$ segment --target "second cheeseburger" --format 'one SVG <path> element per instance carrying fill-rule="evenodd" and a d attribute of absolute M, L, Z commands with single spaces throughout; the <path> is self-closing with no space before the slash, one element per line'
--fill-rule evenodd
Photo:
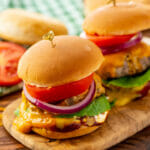
<path fill-rule="evenodd" d="M 19 108 L 19 113 L 17 117 L 14 122 L 14 127 L 21 132 L 26 133 L 33 131 L 41 135 L 49 138 L 58 139 L 62 139 L 75 137 L 87 134 L 97 129 L 105 120 L 107 116 L 108 112 L 110 108 L 109 104 L 104 94 L 104 89 L 101 84 L 101 80 L 95 73 L 102 63 L 104 58 L 96 45 L 89 41 L 75 36 L 55 36 L 53 41 L 46 40 L 42 40 L 34 45 L 24 54 L 19 63 L 18 73 L 20 78 L 22 78 L 24 82 L 24 88 L 22 98 L 22 102 Z"/>
<path fill-rule="evenodd" d="M 85 32 L 83 32 L 81 36 L 95 43 L 100 49 L 104 55 L 105 59 L 102 65 L 98 71 L 98 74 L 102 77 L 104 86 L 106 87 L 106 93 L 109 97 L 110 101 L 115 101 L 115 105 L 124 105 L 133 100 L 141 97 L 146 95 L 150 87 L 150 44 L 149 39 L 142 36 L 142 31 L 150 28 L 150 8 L 144 4 L 134 3 L 116 3 L 115 7 L 111 4 L 103 7 L 101 7 L 91 13 L 85 20 L 83 24 L 83 28 Z"/>

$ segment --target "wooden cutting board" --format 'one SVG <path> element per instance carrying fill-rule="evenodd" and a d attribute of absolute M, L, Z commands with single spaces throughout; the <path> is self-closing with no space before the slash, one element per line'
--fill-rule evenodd
<path fill-rule="evenodd" d="M 99 150 L 108 148 L 135 134 L 137 132 L 150 125 L 150 95 L 149 95 L 143 99 L 136 101 L 133 102 L 123 107 L 115 108 L 113 108 L 108 117 L 107 121 L 96 131 L 91 134 L 78 138 L 71 139 L 67 140 L 55 140 L 55 141 L 45 138 L 43 138 L 33 133 L 31 134 L 23 134 L 15 130 L 12 126 L 12 122 L 14 118 L 15 117 L 13 112 L 19 104 L 21 100 L 18 100 L 9 105 L 5 110 L 3 114 L 3 123 L 7 131 L 14 137 L 23 144 L 28 147 L 35 150 Z"/>

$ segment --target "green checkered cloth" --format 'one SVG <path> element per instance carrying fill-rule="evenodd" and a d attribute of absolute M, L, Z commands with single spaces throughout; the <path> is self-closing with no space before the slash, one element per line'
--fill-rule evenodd
<path fill-rule="evenodd" d="M 69 34 L 74 35 L 78 35 L 81 33 L 82 29 L 81 24 L 82 26 L 83 18 L 84 18 L 83 11 L 83 5 L 82 0 L 1 0 L 0 8 L 0 12 L 1 11 L 8 8 L 22 8 L 27 10 L 32 11 L 38 12 L 58 19 L 65 23 L 69 31 Z M 0 87 L 0 97 L 17 91 L 21 89 L 22 87 L 22 83 L 20 84 L 8 87 Z"/>
<path fill-rule="evenodd" d="M 51 16 L 60 20 L 65 23 L 69 31 L 69 34 L 74 35 L 78 35 L 81 33 L 82 29 L 81 25 L 82 25 L 83 20 L 84 16 L 83 9 L 83 4 L 82 0 L 1 0 L 0 9 L 0 11 L 5 9 L 8 8 L 22 8 L 28 10 L 37 12 L 41 13 L 45 15 Z"/>

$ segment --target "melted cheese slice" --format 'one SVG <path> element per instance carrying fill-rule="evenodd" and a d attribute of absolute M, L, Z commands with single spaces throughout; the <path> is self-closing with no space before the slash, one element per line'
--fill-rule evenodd
<path fill-rule="evenodd" d="M 106 90 L 106 95 L 107 95 L 110 102 L 114 101 L 115 99 L 115 105 L 118 106 L 123 106 L 135 99 L 141 96 L 138 92 L 138 91 L 142 90 L 145 85 L 142 85 L 144 86 L 134 88 L 130 88 L 112 87 L 114 88 L 110 87 L 107 87 Z"/>
<path fill-rule="evenodd" d="M 54 118 L 52 114 L 51 114 L 46 111 L 39 111 L 41 110 L 32 104 L 28 102 L 29 101 L 25 99 L 25 96 L 23 96 L 22 102 L 20 106 L 20 110 L 19 115 L 14 121 L 13 125 L 21 132 L 25 133 L 29 133 L 32 129 L 32 127 L 41 128 L 49 128 L 53 126 L 55 126 L 60 129 L 62 129 L 66 126 L 72 125 L 73 124 L 77 124 L 81 125 L 81 121 L 80 118 L 75 118 L 77 117 L 71 118 Z M 91 126 L 96 122 L 97 123 L 103 123 L 107 117 L 108 113 L 108 111 L 106 112 L 93 117 L 91 121 L 91 117 L 85 117 L 84 122 Z M 93 120 L 94 118 L 94 122 Z M 29 109 L 31 110 L 28 110 Z"/>

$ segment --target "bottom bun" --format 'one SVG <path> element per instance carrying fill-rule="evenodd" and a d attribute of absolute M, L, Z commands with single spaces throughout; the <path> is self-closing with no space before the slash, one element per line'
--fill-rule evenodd
<path fill-rule="evenodd" d="M 88 134 L 94 131 L 100 127 L 98 126 L 89 127 L 85 126 L 82 126 L 78 129 L 74 130 L 70 132 L 59 132 L 53 131 L 49 129 L 43 128 L 36 128 L 34 127 L 32 128 L 33 132 L 34 132 L 42 136 L 53 139 L 64 139 L 77 137 Z"/>

